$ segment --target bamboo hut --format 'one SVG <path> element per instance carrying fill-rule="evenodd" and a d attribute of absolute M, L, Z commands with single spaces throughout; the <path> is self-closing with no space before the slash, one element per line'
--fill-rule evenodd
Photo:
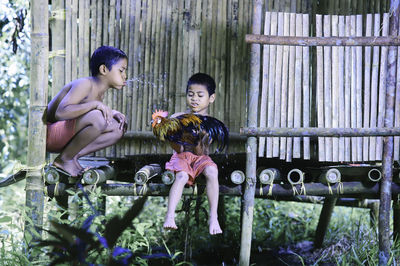
<path fill-rule="evenodd" d="M 398 2 L 383 0 L 345 0 L 329 1 L 293 0 L 289 1 L 265 0 L 246 1 L 242 0 L 181 0 L 51 0 L 51 46 L 36 49 L 43 51 L 49 49 L 52 56 L 52 95 L 64 84 L 78 77 L 89 75 L 89 56 L 100 45 L 113 45 L 125 51 L 128 56 L 128 85 L 123 91 L 109 91 L 105 98 L 105 103 L 127 115 L 128 131 L 122 141 L 114 146 L 98 152 L 91 157 L 95 161 L 104 158 L 115 160 L 118 179 L 118 167 L 136 171 L 145 165 L 165 160 L 171 152 L 170 148 L 155 141 L 150 130 L 151 111 L 162 108 L 172 113 L 185 110 L 185 88 L 187 79 L 196 72 L 206 72 L 215 78 L 217 100 L 211 107 L 211 115 L 225 122 L 230 129 L 231 143 L 228 159 L 215 157 L 218 163 L 225 164 L 228 176 L 234 170 L 241 170 L 245 185 L 221 186 L 220 193 L 224 195 L 243 196 L 240 265 L 249 265 L 253 217 L 254 197 L 285 199 L 294 195 L 330 196 L 325 201 L 317 233 L 323 237 L 315 240 L 321 244 L 333 208 L 344 195 L 359 198 L 380 198 L 380 249 L 386 255 L 381 258 L 383 264 L 390 246 L 388 227 L 391 196 L 400 193 L 400 187 L 392 182 L 393 170 L 392 159 L 399 160 L 400 112 L 398 101 L 399 91 L 395 69 L 398 40 L 389 36 L 397 35 L 398 19 Z M 168 188 L 162 185 L 154 184 L 143 190 L 143 186 L 104 184 L 103 191 L 108 195 L 167 195 Z M 270 168 L 272 164 L 292 185 L 291 190 L 273 181 L 264 186 L 257 183 L 258 167 Z M 382 169 L 383 180 L 378 182 L 371 169 Z M 49 185 L 45 190 L 59 196 L 63 192 Z M 374 180 L 374 186 L 364 186 L 359 179 Z M 193 188 L 186 188 L 183 194 L 193 194 Z M 129 167 L 122 162 L 134 158 Z M 42 15 L 33 9 L 32 18 Z M 43 93 L 39 99 L 44 102 L 48 94 Z M 328 171 L 338 165 L 337 171 Z M 38 106 L 46 105 L 41 101 Z"/>

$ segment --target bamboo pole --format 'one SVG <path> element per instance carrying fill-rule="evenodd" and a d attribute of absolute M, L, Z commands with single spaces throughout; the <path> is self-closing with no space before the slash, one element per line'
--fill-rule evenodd
<path fill-rule="evenodd" d="M 280 114 L 281 110 L 282 90 L 281 86 L 282 84 L 282 68 L 283 46 L 276 46 L 276 51 L 275 72 L 275 76 L 273 77 L 275 85 L 274 88 L 275 92 L 274 93 L 274 100 L 273 98 L 274 103 L 273 126 L 278 128 L 280 125 L 280 119 L 281 115 Z M 278 17 L 277 24 L 278 28 L 277 35 L 282 37 L 283 33 L 284 21 L 284 16 L 282 12 L 278 12 Z M 279 138 L 273 138 L 272 155 L 274 157 L 279 157 Z"/>
<path fill-rule="evenodd" d="M 331 59 L 331 47 L 324 47 L 324 119 L 324 123 L 326 128 L 332 128 L 332 89 L 331 84 L 332 80 Z M 326 161 L 332 161 L 333 150 L 332 147 L 332 138 L 325 138 L 325 157 Z M 324 37 L 331 37 L 331 15 L 324 15 L 323 24 L 324 22 L 324 27 L 323 31 Z"/>
<path fill-rule="evenodd" d="M 363 127 L 369 127 L 370 115 L 371 90 L 371 53 L 372 47 L 365 47 L 364 58 L 365 58 L 364 69 L 364 108 Z M 369 138 L 364 136 L 363 141 L 363 161 L 369 161 Z M 372 14 L 367 14 L 366 18 L 365 35 L 370 37 L 372 34 Z"/>
<path fill-rule="evenodd" d="M 103 44 L 102 37 L 103 31 L 102 33 L 103 25 L 103 1 L 97 1 L 97 7 L 96 18 L 97 22 L 96 23 L 96 39 L 95 46 L 94 48 L 96 49 L 101 46 L 102 42 Z M 92 52 L 94 52 L 93 50 Z"/>
<path fill-rule="evenodd" d="M 183 9 L 184 5 L 184 1 L 178 1 L 178 12 L 177 16 L 178 20 L 177 46 L 176 72 L 175 96 L 176 98 L 175 108 L 174 112 L 180 112 L 184 110 L 185 106 L 185 104 L 183 100 L 184 95 L 184 89 L 182 85 L 182 77 L 183 55 L 183 51 L 184 47 L 182 47 L 183 45 L 183 23 L 184 25 L 183 18 L 184 14 Z"/>
<path fill-rule="evenodd" d="M 319 128 L 315 127 L 307 128 L 265 128 L 249 127 L 245 127 L 240 129 L 240 134 L 246 136 L 256 136 L 291 137 L 340 137 L 373 136 L 400 136 L 400 128 L 389 127 L 379 128 L 381 127 L 369 128 Z"/>
<path fill-rule="evenodd" d="M 96 48 L 96 43 L 97 37 L 96 32 L 97 34 L 97 4 L 96 6 L 97 2 L 95 1 L 91 1 L 90 6 L 90 13 L 89 17 L 90 25 L 90 43 L 89 56 L 93 53 Z"/>
<path fill-rule="evenodd" d="M 223 8 L 221 6 L 223 2 L 223 1 L 219 0 L 221 1 L 217 1 L 216 9 L 216 15 L 215 19 L 216 23 L 216 28 L 215 32 L 216 32 L 214 43 L 215 43 L 215 59 L 214 78 L 216 82 L 216 90 L 218 97 L 221 90 L 220 82 L 221 78 L 221 72 L 220 74 L 221 68 L 221 51 L 220 49 L 222 41 L 222 38 L 226 38 L 222 34 L 220 25 L 222 17 L 221 16 L 221 12 Z M 212 107 L 213 111 L 213 116 L 217 117 L 221 119 L 220 108 L 218 108 L 222 105 L 214 105 L 213 103 Z"/>
<path fill-rule="evenodd" d="M 379 265 L 387 265 L 389 261 L 391 244 L 390 237 L 390 213 L 392 194 L 393 160 L 393 136 L 389 137 L 385 137 L 384 141 L 382 166 L 383 178 L 381 182 L 379 217 Z M 386 79 L 386 92 L 385 90 L 386 103 L 384 125 L 386 127 L 392 127 L 394 123 L 394 100 L 396 81 L 396 74 L 397 48 L 392 46 L 388 50 L 387 60 L 383 66 L 387 65 L 387 72 L 384 73 L 388 76 L 380 76 Z M 400 4 L 399 0 L 391 0 L 390 3 L 391 14 L 389 24 L 389 34 L 392 36 L 398 36 L 399 20 Z M 383 52 L 384 56 L 387 52 Z M 384 16 L 384 22 L 385 18 L 386 13 Z"/>
<path fill-rule="evenodd" d="M 220 87 L 220 91 L 218 96 L 220 100 L 217 102 L 222 103 L 226 103 L 227 96 L 225 92 L 227 83 L 226 81 L 227 73 L 226 65 L 227 59 L 227 26 L 220 26 L 221 30 L 221 35 L 223 36 L 221 39 L 220 53 L 221 53 L 220 57 L 221 62 L 220 71 L 220 82 L 219 80 Z M 222 18 L 221 25 L 227 25 L 227 11 L 226 13 L 227 7 L 227 0 L 222 0 L 222 10 L 221 16 Z M 227 121 L 228 117 L 227 114 L 225 104 L 219 104 L 220 108 L 220 113 L 218 117 L 224 120 L 221 121 Z M 198 4 L 201 1 L 197 1 Z M 197 45 L 200 42 L 196 42 Z"/>
<path fill-rule="evenodd" d="M 385 122 L 386 99 L 385 95 L 386 85 L 386 78 L 385 80 L 387 69 L 386 67 L 381 67 L 379 76 L 382 77 L 379 79 L 378 100 L 378 108 L 377 127 L 383 127 Z M 387 37 L 389 29 L 389 14 L 384 12 L 383 16 L 383 20 L 382 35 Z M 383 141 L 384 140 L 380 137 L 377 138 L 376 150 L 377 160 L 382 160 Z M 388 47 L 381 47 L 381 52 L 380 65 L 383 66 L 387 65 L 388 56 L 387 55 L 388 51 Z"/>
<path fill-rule="evenodd" d="M 284 45 L 307 46 L 400 46 L 400 37 L 396 36 L 382 36 L 377 38 L 373 37 L 365 37 L 367 36 L 359 37 L 352 36 L 350 37 L 319 37 L 321 36 L 313 37 L 304 37 L 298 36 L 294 37 L 282 36 L 276 36 L 272 35 L 268 36 L 260 35 L 251 35 L 249 34 L 245 36 L 245 41 L 248 43 L 253 43 L 275 45 Z"/>
<path fill-rule="evenodd" d="M 344 47 L 339 47 L 338 55 L 339 59 L 338 68 L 338 98 L 339 96 L 338 103 L 338 107 L 340 107 L 340 111 L 338 110 L 339 113 L 338 118 L 339 119 L 338 124 L 339 127 L 344 128 L 345 126 L 345 116 L 344 107 L 345 103 L 344 82 L 345 78 L 344 65 L 345 64 Z M 345 138 L 339 138 L 339 149 L 338 160 L 342 163 L 345 159 Z M 339 36 L 345 36 L 345 20 L 344 16 L 339 16 L 339 30 Z"/>
<path fill-rule="evenodd" d="M 26 217 L 24 231 L 24 235 L 29 248 L 28 252 L 32 260 L 36 260 L 38 256 L 32 253 L 31 244 L 35 242 L 40 241 L 42 236 L 41 229 L 43 225 L 43 211 L 44 207 L 43 182 L 41 173 L 41 169 L 45 163 L 46 139 L 46 128 L 42 121 L 43 114 L 47 105 L 48 77 L 48 58 L 49 52 L 48 43 L 49 39 L 48 26 L 48 2 L 43 0 L 31 1 L 31 40 L 30 89 L 30 101 L 29 114 L 28 137 L 28 155 L 27 162 L 29 170 L 26 175 L 26 198 L 25 203 Z"/>
<path fill-rule="evenodd" d="M 370 123 L 370 127 L 377 127 L 377 115 L 378 105 L 377 107 L 378 99 L 378 84 L 379 76 L 378 78 L 379 61 L 380 47 L 374 47 L 373 50 L 372 68 L 371 81 L 371 108 Z M 369 158 L 371 161 L 375 161 L 377 157 L 376 154 L 376 137 L 370 137 Z M 374 36 L 380 36 L 380 14 L 375 14 L 374 19 Z"/>
<path fill-rule="evenodd" d="M 168 87 L 169 95 L 169 100 L 170 104 L 168 105 L 168 109 L 169 113 L 173 113 L 175 111 L 176 101 L 176 96 L 177 98 L 176 91 L 177 87 L 176 78 L 176 70 L 178 62 L 177 63 L 178 33 L 178 18 L 177 1 L 173 1 L 172 4 L 171 27 L 171 46 L 169 70 L 169 89 Z"/>
<path fill-rule="evenodd" d="M 294 124 L 294 99 L 295 77 L 295 53 L 296 51 L 294 46 L 289 47 L 289 70 L 288 74 L 289 78 L 288 85 L 288 95 L 287 126 L 292 128 Z M 292 160 L 293 154 L 293 145 L 292 147 L 293 139 L 291 138 L 287 138 L 286 149 L 286 161 L 289 162 Z M 290 15 L 290 36 L 295 36 L 296 30 L 296 16 L 293 12 Z"/>
<path fill-rule="evenodd" d="M 152 30 L 151 37 L 153 45 L 151 54 L 150 65 L 151 71 L 149 72 L 150 80 L 150 89 L 151 93 L 150 108 L 151 111 L 149 115 L 147 120 L 150 120 L 152 110 L 161 105 L 163 92 L 159 85 L 159 80 L 160 74 L 159 70 L 160 64 L 160 48 L 158 44 L 160 43 L 160 39 L 161 15 L 161 7 L 162 2 L 160 0 L 156 0 L 153 4 L 152 17 L 153 17 L 152 24 Z M 151 142 L 150 149 L 150 153 L 160 153 L 161 146 Z"/>
<path fill-rule="evenodd" d="M 295 76 L 294 99 L 294 124 L 293 122 L 294 127 L 301 127 L 301 116 L 302 112 L 301 108 L 302 102 L 302 71 L 302 49 L 300 46 L 296 46 L 295 67 Z M 300 158 L 301 154 L 300 145 L 300 138 L 293 138 L 293 158 Z M 302 14 L 296 14 L 296 36 L 301 36 L 303 31 L 302 20 Z"/>
<path fill-rule="evenodd" d="M 351 105 L 350 109 L 351 127 L 353 128 L 357 127 L 357 97 L 356 93 L 357 89 L 356 87 L 357 81 L 357 76 L 356 71 L 357 73 L 356 63 L 357 65 L 356 58 L 356 47 L 351 47 L 351 63 L 350 67 L 351 75 L 351 85 L 350 94 L 351 100 L 350 98 Z M 357 147 L 358 149 L 357 143 L 357 139 L 355 138 L 351 138 L 351 160 L 353 161 L 357 161 Z M 351 17 L 350 15 L 350 32 L 351 36 L 355 36 L 356 32 L 356 18 L 353 14 Z"/>
<path fill-rule="evenodd" d="M 139 126 L 138 109 L 140 101 L 138 100 L 138 96 L 143 94 L 139 91 L 139 84 L 140 80 L 138 76 L 139 71 L 140 67 L 139 46 L 140 42 L 140 37 L 139 33 L 141 28 L 141 1 L 136 1 L 130 6 L 134 7 L 134 18 L 130 18 L 134 21 L 134 26 L 131 28 L 133 32 L 133 40 L 130 40 L 130 46 L 133 42 L 133 46 L 129 51 L 130 55 L 129 66 L 130 78 L 133 81 L 129 83 L 130 87 L 130 91 L 132 92 L 131 109 L 130 116 L 131 114 L 131 130 L 138 130 Z M 139 152 L 140 146 L 137 141 L 131 141 L 130 144 L 130 154 L 136 154 Z"/>
<path fill-rule="evenodd" d="M 394 126 L 400 126 L 400 58 L 398 55 L 397 60 L 397 66 L 396 85 L 395 104 L 395 114 Z M 394 155 L 393 153 L 394 160 L 399 160 L 400 158 L 400 138 L 398 137 L 394 137 Z M 398 47 L 397 49 L 397 53 L 399 56 L 400 52 L 400 47 Z"/>
<path fill-rule="evenodd" d="M 283 52 L 282 75 L 282 90 L 281 88 L 282 95 L 281 97 L 280 124 L 281 127 L 287 127 L 287 120 L 288 98 L 288 78 L 289 80 L 288 74 L 289 64 L 288 66 L 289 60 L 289 51 L 290 47 L 286 46 L 283 48 Z M 289 36 L 290 32 L 290 13 L 284 13 L 284 25 L 283 36 Z M 286 138 L 280 138 L 280 149 L 279 153 L 280 155 L 280 159 L 284 160 L 286 157 Z"/>
<path fill-rule="evenodd" d="M 315 235 L 314 246 L 318 248 L 322 247 L 323 242 L 327 229 L 329 225 L 330 219 L 337 200 L 337 197 L 326 197 L 324 201 L 320 216 Z"/>
<path fill-rule="evenodd" d="M 274 44 L 274 46 L 270 46 L 270 62 L 269 69 L 268 92 L 268 111 L 267 126 L 273 126 L 274 124 L 275 97 L 275 84 L 276 62 L 276 54 L 277 48 Z M 271 14 L 271 27 L 270 31 L 271 35 L 277 35 L 277 24 L 278 14 L 275 12 Z M 266 138 L 266 158 L 273 158 L 273 138 Z"/>
<path fill-rule="evenodd" d="M 72 17 L 71 19 L 72 11 L 72 4 L 71 0 L 66 0 L 65 3 L 65 51 L 66 49 L 65 56 L 65 68 L 64 75 L 65 75 L 64 79 L 64 83 L 69 83 L 71 80 L 71 56 L 72 42 L 71 44 L 72 34 L 71 30 L 72 24 Z"/>
<path fill-rule="evenodd" d="M 53 79 L 52 84 L 51 96 L 54 97 L 58 92 L 65 84 L 65 75 L 64 71 L 65 67 L 65 11 L 64 2 L 60 0 L 55 0 L 52 4 L 52 11 L 51 26 L 53 34 L 52 35 L 52 53 L 53 51 L 52 75 Z"/>
<path fill-rule="evenodd" d="M 303 65 L 303 82 L 302 86 L 303 96 L 303 114 L 302 127 L 310 127 L 310 80 L 309 82 L 310 77 L 309 70 L 310 70 L 309 57 L 310 57 L 309 52 L 309 48 L 305 46 L 302 50 L 303 59 L 302 57 Z M 310 142 L 309 138 L 303 138 L 303 159 L 308 160 L 311 158 L 310 153 Z M 303 27 L 302 32 L 303 36 L 309 36 L 309 14 L 303 14 Z"/>
<path fill-rule="evenodd" d="M 356 57 L 356 106 L 356 127 L 363 127 L 362 118 L 362 47 L 355 47 Z M 362 138 L 358 137 L 356 140 L 357 144 L 357 161 L 363 161 L 363 145 Z M 361 37 L 363 29 L 362 19 L 362 15 L 356 15 L 356 35 Z"/>
<path fill-rule="evenodd" d="M 84 47 L 83 56 L 83 62 L 84 66 L 83 71 L 83 76 L 87 77 L 88 75 L 89 77 L 89 60 L 90 56 L 89 51 L 90 53 L 90 33 L 89 29 L 90 25 L 89 26 L 90 14 L 90 0 L 85 0 L 84 3 L 84 20 L 85 22 L 83 31 L 84 37 L 84 44 L 83 49 Z"/>
<path fill-rule="evenodd" d="M 242 225 L 241 232 L 241 244 L 239 261 L 239 265 L 243 266 L 245 265 L 249 265 L 250 259 L 252 229 L 254 206 L 254 199 L 256 183 L 256 168 L 257 146 L 257 139 L 254 137 L 249 137 L 247 141 L 246 167 L 247 185 L 244 192 L 243 199 Z M 260 65 L 260 46 L 255 44 L 251 48 L 251 67 L 249 101 L 248 126 L 257 126 L 257 119 L 259 87 Z M 253 5 L 252 34 L 253 33 L 259 34 L 261 30 L 261 14 L 262 4 L 261 0 L 254 0 Z"/>
<path fill-rule="evenodd" d="M 339 127 L 339 77 L 340 73 L 339 68 L 339 47 L 332 47 L 332 105 L 332 127 L 335 128 Z M 336 163 L 339 159 L 339 142 L 338 138 L 332 138 L 332 160 Z M 338 36 L 338 16 L 332 14 L 332 36 Z"/>
<path fill-rule="evenodd" d="M 259 127 L 266 127 L 267 123 L 267 114 L 268 116 L 267 109 L 268 90 L 269 70 L 269 52 L 270 48 L 268 44 L 263 46 L 262 80 L 262 88 L 260 104 L 260 118 Z M 266 12 L 264 20 L 264 34 L 269 34 L 270 30 L 271 16 L 271 12 Z M 262 158 L 265 154 L 265 137 L 259 138 L 258 151 L 258 156 Z M 283 70 L 283 76 L 285 73 Z M 233 108 L 233 106 L 230 107 Z M 231 57 L 232 58 L 232 54 Z"/>
<path fill-rule="evenodd" d="M 78 65 L 77 61 L 78 55 L 78 48 L 77 50 L 78 45 L 76 45 L 78 42 L 77 36 L 78 32 L 77 23 L 78 0 L 72 0 L 71 19 L 71 71 L 71 80 L 73 80 L 77 79 L 78 75 Z"/>
<path fill-rule="evenodd" d="M 182 49 L 181 58 L 182 61 L 181 76 L 180 80 L 178 80 L 180 83 L 180 91 L 181 89 L 180 98 L 180 111 L 184 111 L 186 108 L 186 84 L 190 74 L 189 74 L 187 66 L 188 64 L 189 40 L 189 36 L 190 20 L 189 11 L 185 13 L 186 9 L 190 10 L 190 0 L 183 0 L 184 4 L 182 8 L 182 31 L 180 31 L 182 34 Z M 214 116 L 214 112 L 215 105 L 212 105 L 212 113 Z M 216 35 L 217 28 L 215 28 L 215 33 Z M 211 75 L 215 78 L 215 74 Z M 217 48 L 214 48 L 216 53 Z M 216 36 L 214 40 L 218 39 Z M 218 11 L 218 7 L 217 9 L 216 11 Z"/>
<path fill-rule="evenodd" d="M 316 94 L 317 102 L 317 125 L 320 129 L 325 127 L 324 112 L 324 87 L 323 82 L 324 78 L 323 65 L 324 67 L 323 48 L 319 46 L 316 49 L 317 71 L 316 90 L 317 90 Z M 325 148 L 325 138 L 318 138 L 318 155 L 319 161 L 326 161 Z M 322 15 L 316 15 L 316 36 L 322 36 Z"/>
<path fill-rule="evenodd" d="M 147 130 L 147 120 L 151 113 L 151 110 L 148 109 L 151 108 L 151 92 L 152 94 L 150 73 L 151 65 L 150 60 L 152 52 L 151 47 L 152 17 L 153 17 L 152 13 L 155 0 L 151 0 L 147 2 L 147 5 L 146 30 L 144 31 L 145 35 L 144 56 L 144 60 L 143 95 L 143 109 L 138 111 L 142 113 L 142 130 Z M 147 153 L 150 151 L 148 143 L 141 143 L 141 153 Z"/>
<path fill-rule="evenodd" d="M 78 63 L 79 61 L 78 70 L 78 76 L 80 77 L 84 77 L 84 70 L 85 66 L 84 53 L 85 35 L 84 30 L 86 21 L 85 20 L 85 4 L 86 0 L 80 0 L 78 6 L 78 35 Z"/>
<path fill-rule="evenodd" d="M 345 84 L 344 91 L 345 109 L 344 107 L 345 113 L 345 127 L 350 129 L 351 125 L 351 67 L 350 69 L 351 61 L 351 47 L 345 47 Z M 351 138 L 345 138 L 344 142 L 345 148 L 344 146 L 345 152 L 345 161 L 351 161 Z M 346 15 L 345 20 L 345 35 L 350 37 L 351 27 L 351 17 Z"/>

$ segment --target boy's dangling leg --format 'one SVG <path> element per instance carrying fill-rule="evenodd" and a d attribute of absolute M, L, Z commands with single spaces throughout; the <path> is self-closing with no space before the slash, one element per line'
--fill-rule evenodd
<path fill-rule="evenodd" d="M 175 221 L 175 212 L 177 205 L 180 200 L 182 195 L 183 189 L 189 178 L 188 174 L 185 172 L 181 171 L 176 174 L 176 178 L 172 186 L 171 187 L 169 194 L 168 203 L 168 207 L 163 228 L 168 229 L 172 229 L 176 230 L 177 228 Z"/>
<path fill-rule="evenodd" d="M 219 194 L 218 169 L 215 166 L 208 166 L 204 169 L 203 173 L 206 177 L 207 181 L 207 195 L 209 203 L 210 208 L 209 215 L 209 232 L 211 235 L 220 234 L 222 233 L 218 220 L 218 214 L 217 214 Z"/>

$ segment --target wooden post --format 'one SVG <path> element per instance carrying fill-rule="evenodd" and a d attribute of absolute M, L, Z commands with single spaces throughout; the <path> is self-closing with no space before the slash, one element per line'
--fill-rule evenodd
<path fill-rule="evenodd" d="M 315 238 L 314 245 L 316 248 L 320 248 L 322 246 L 326 231 L 329 225 L 330 219 L 335 205 L 337 200 L 337 197 L 326 197 L 322 208 L 317 228 Z"/>
<path fill-rule="evenodd" d="M 41 120 L 47 104 L 48 76 L 48 43 L 49 39 L 48 28 L 48 9 L 42 7 L 48 7 L 48 2 L 44 0 L 31 0 L 31 76 L 30 103 L 29 116 L 28 139 L 28 165 L 29 169 L 26 176 L 26 217 L 24 234 L 29 246 L 33 242 L 41 239 L 41 230 L 43 223 L 43 210 L 44 204 L 43 181 L 41 174 L 41 169 L 45 162 L 45 151 L 46 129 L 45 125 Z M 35 259 L 34 255 L 31 259 Z"/>
<path fill-rule="evenodd" d="M 243 198 L 242 226 L 241 231 L 241 242 L 239 264 L 240 266 L 249 265 L 250 261 L 250 257 L 252 233 L 252 229 L 254 205 L 254 199 L 256 184 L 256 168 L 257 146 L 257 139 L 254 137 L 249 137 L 246 146 L 246 181 L 245 190 Z M 257 126 L 258 108 L 259 83 L 260 69 L 260 45 L 253 45 L 251 47 L 250 64 L 250 80 L 248 114 L 248 126 Z M 261 20 L 262 0 L 253 0 L 252 32 L 256 34 L 261 32 Z"/>
<path fill-rule="evenodd" d="M 382 165 L 383 178 L 381 182 L 379 217 L 379 265 L 387 265 L 390 257 L 390 215 L 391 199 L 392 195 L 391 191 L 393 171 L 392 167 L 393 161 L 393 137 L 384 137 L 384 148 L 383 146 L 384 155 Z M 396 47 L 390 46 L 388 54 L 386 84 L 386 98 L 385 127 L 389 127 L 393 125 L 394 119 L 394 100 L 396 80 L 396 65 L 397 51 Z M 389 25 L 389 33 L 392 37 L 398 35 L 400 0 L 390 0 L 390 7 L 391 13 Z"/>

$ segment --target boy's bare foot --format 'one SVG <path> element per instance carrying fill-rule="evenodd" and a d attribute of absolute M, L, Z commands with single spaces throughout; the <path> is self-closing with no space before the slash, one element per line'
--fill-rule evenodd
<path fill-rule="evenodd" d="M 165 220 L 163 227 L 164 229 L 168 229 L 177 230 L 178 228 L 175 223 L 175 221 L 173 217 L 166 217 Z"/>
<path fill-rule="evenodd" d="M 214 218 L 210 217 L 209 222 L 209 233 L 212 235 L 221 234 L 222 232 L 222 230 L 221 229 L 217 218 Z"/>
<path fill-rule="evenodd" d="M 78 168 L 73 159 L 72 160 L 64 161 L 59 157 L 57 157 L 52 164 L 59 168 L 65 171 L 71 175 L 72 176 L 77 176 L 80 174 L 81 170 Z"/>

